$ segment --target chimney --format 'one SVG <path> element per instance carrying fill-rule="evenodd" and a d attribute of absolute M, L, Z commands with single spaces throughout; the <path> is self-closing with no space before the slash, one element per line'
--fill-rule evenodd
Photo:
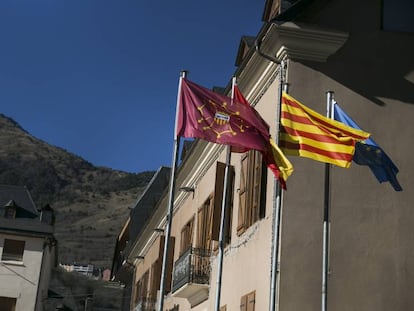
<path fill-rule="evenodd" d="M 55 216 L 54 211 L 49 204 L 46 204 L 41 210 L 40 217 L 40 221 L 53 226 L 55 223 Z"/>

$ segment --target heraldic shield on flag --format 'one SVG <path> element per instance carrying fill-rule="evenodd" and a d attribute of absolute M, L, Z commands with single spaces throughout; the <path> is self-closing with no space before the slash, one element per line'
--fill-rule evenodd
<path fill-rule="evenodd" d="M 249 149 L 253 149 L 266 152 L 269 139 L 270 139 L 269 128 L 267 124 L 253 108 L 238 101 L 214 92 L 185 79 L 183 79 L 180 97 L 180 102 L 177 123 L 177 134 L 182 137 L 203 139 L 215 143 L 234 146 Z"/>

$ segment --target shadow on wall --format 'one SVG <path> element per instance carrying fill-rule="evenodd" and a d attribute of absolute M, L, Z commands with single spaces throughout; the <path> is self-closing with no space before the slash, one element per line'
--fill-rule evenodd
<path fill-rule="evenodd" d="M 409 104 L 414 104 L 414 35 L 410 33 L 384 32 L 376 32 L 372 33 L 351 33 L 343 48 L 336 54 L 329 58 L 327 63 L 303 62 L 302 63 L 318 71 L 322 72 L 334 80 L 342 84 L 363 96 L 378 105 L 383 106 L 386 104 L 380 98 L 385 98 L 394 99 Z"/>

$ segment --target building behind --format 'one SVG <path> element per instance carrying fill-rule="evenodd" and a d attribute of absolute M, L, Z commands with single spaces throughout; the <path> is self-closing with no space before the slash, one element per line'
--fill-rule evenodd
<path fill-rule="evenodd" d="M 43 304 L 48 296 L 48 287 L 52 268 L 56 266 L 57 244 L 53 234 L 54 230 L 54 213 L 50 206 L 45 206 L 38 212 L 28 190 L 24 187 L 0 185 L 0 251 L 1 255 L 0 270 L 0 302 L 1 310 L 8 311 L 21 311 L 32 310 L 39 311 L 43 310 Z"/>

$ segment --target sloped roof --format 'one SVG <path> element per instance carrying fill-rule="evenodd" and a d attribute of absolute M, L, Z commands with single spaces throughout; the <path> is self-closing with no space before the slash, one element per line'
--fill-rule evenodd
<path fill-rule="evenodd" d="M 53 226 L 40 221 L 40 219 L 17 218 L 15 219 L 4 218 L 0 217 L 0 231 L 5 233 L 16 234 L 21 234 L 35 236 L 53 235 L 54 230 Z"/>
<path fill-rule="evenodd" d="M 14 201 L 18 208 L 19 214 L 24 218 L 34 218 L 39 216 L 39 214 L 29 192 L 27 188 L 22 186 L 4 185 L 0 185 L 0 209 L 1 209 L 12 200 Z"/>
<path fill-rule="evenodd" d="M 238 66 L 239 66 L 242 61 L 249 50 L 254 44 L 255 40 L 255 37 L 251 36 L 242 36 L 240 42 L 236 58 L 235 65 Z"/>
<path fill-rule="evenodd" d="M 143 228 L 147 220 L 153 212 L 155 207 L 162 195 L 166 190 L 169 183 L 170 167 L 160 167 L 153 177 L 140 197 L 137 201 L 134 208 L 131 210 L 130 215 L 131 220 L 130 229 L 130 241 L 132 242 L 136 239 Z"/>
<path fill-rule="evenodd" d="M 53 235 L 54 229 L 53 225 L 48 224 L 40 220 L 39 214 L 27 188 L 22 186 L 0 185 L 0 231 L 5 233 L 31 235 L 36 236 Z M 4 214 L 3 211 L 6 206 L 16 206 L 16 218 L 3 218 Z"/>

